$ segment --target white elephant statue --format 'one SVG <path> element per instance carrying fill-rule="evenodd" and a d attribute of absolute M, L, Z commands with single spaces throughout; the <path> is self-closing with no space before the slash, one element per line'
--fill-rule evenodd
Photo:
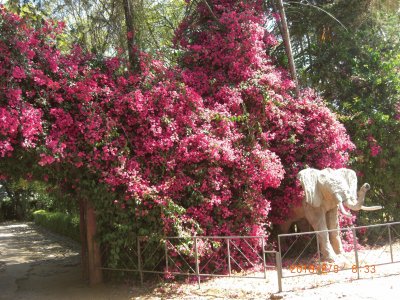
<path fill-rule="evenodd" d="M 351 216 L 350 212 L 346 211 L 345 207 L 355 211 L 362 210 L 377 210 L 383 208 L 380 206 L 364 207 L 365 194 L 370 189 L 370 185 L 366 182 L 357 193 L 357 179 L 356 174 L 353 170 L 344 168 L 338 169 L 332 169 L 328 168 L 320 170 L 309 168 L 300 171 L 297 177 L 304 189 L 305 195 L 301 206 L 293 209 L 293 216 L 285 223 L 280 226 L 282 232 L 287 232 L 293 222 L 296 222 L 305 218 L 315 231 L 334 229 L 339 229 L 338 214 L 338 208 L 346 216 Z M 320 250 L 323 258 L 328 261 L 335 261 L 338 255 L 344 253 L 339 231 L 318 233 Z"/>

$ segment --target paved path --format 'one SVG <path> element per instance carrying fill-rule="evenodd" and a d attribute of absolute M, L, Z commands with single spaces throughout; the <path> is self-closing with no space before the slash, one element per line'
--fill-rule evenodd
<path fill-rule="evenodd" d="M 108 286 L 102 286 L 95 288 L 89 288 L 87 284 L 82 278 L 79 252 L 80 246 L 71 240 L 43 230 L 30 223 L 14 223 L 0 223 L 0 300 L 29 299 L 29 300 L 44 299 L 129 299 L 129 288 L 119 289 Z"/>

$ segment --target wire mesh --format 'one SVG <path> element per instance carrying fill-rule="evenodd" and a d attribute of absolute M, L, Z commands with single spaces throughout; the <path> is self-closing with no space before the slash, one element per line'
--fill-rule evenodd
<path fill-rule="evenodd" d="M 361 269 L 365 266 L 370 266 L 380 264 L 391 263 L 390 249 L 389 236 L 389 230 L 390 230 L 388 226 L 380 226 L 378 227 L 361 227 L 356 229 L 356 234 L 360 245 L 359 250 L 359 262 Z"/>
<path fill-rule="evenodd" d="M 177 276 L 220 277 L 233 277 L 266 278 L 265 273 L 266 269 L 274 269 L 276 264 L 275 251 L 263 252 L 266 248 L 266 238 L 262 236 L 200 236 L 151 238 L 142 236 L 131 239 L 129 247 L 121 247 L 118 254 L 124 260 L 118 260 L 119 264 L 104 264 L 103 269 L 109 270 L 130 271 L 140 273 L 142 279 L 144 273 L 152 273 L 161 274 L 167 278 L 173 278 Z M 104 247 L 103 256 L 110 255 L 111 251 Z"/>
<path fill-rule="evenodd" d="M 179 238 L 175 238 L 165 239 L 165 250 L 166 256 L 165 267 L 164 271 L 172 275 L 192 275 L 196 273 L 195 248 L 194 237 L 185 237 Z"/>
<path fill-rule="evenodd" d="M 391 246 L 393 262 L 400 262 L 400 224 L 394 224 L 390 226 L 391 238 Z"/>
<path fill-rule="evenodd" d="M 140 264 L 139 271 L 146 273 L 162 272 L 164 264 L 165 256 L 164 246 L 165 242 L 162 239 L 145 237 L 138 237 L 139 244 L 140 252 Z"/>
<path fill-rule="evenodd" d="M 283 278 L 303 275 L 310 275 L 318 272 L 319 260 L 318 252 L 317 237 L 315 233 L 310 233 L 306 234 L 281 235 L 279 239 L 281 255 L 281 260 L 283 269 L 282 276 Z"/>
<path fill-rule="evenodd" d="M 103 245 L 101 253 L 103 261 L 102 269 L 110 269 L 124 271 L 137 271 L 138 269 L 137 260 L 138 256 L 137 251 L 137 238 L 128 237 L 119 247 L 112 247 L 105 245 Z"/>

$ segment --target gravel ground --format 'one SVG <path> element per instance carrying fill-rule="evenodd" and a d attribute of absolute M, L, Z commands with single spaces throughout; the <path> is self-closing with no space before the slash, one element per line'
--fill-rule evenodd
<path fill-rule="evenodd" d="M 215 279 L 202 283 L 200 288 L 195 284 L 180 284 L 172 283 L 167 284 L 133 288 L 133 294 L 132 299 L 245 299 L 354 299 L 358 300 L 365 299 L 397 299 L 400 294 L 400 270 L 397 270 L 397 274 L 391 275 L 381 275 L 366 279 L 362 279 L 358 280 L 345 278 L 341 281 L 338 277 L 329 279 L 325 277 L 322 281 L 320 277 L 329 275 L 318 275 L 289 278 L 283 279 L 283 292 L 278 293 L 277 281 L 275 272 L 269 272 L 269 280 L 221 278 Z"/>
<path fill-rule="evenodd" d="M 70 239 L 62 237 L 41 229 L 30 223 L 0 223 L 0 300 L 17 299 L 83 299 L 201 299 L 383 299 L 398 299 L 400 294 L 400 264 L 376 265 L 380 262 L 385 262 L 391 258 L 387 247 L 360 251 L 359 258 L 361 265 L 375 265 L 374 273 L 366 272 L 365 268 L 360 270 L 360 279 L 356 281 L 357 275 L 350 270 L 337 273 L 332 272 L 322 275 L 315 274 L 304 276 L 288 277 L 295 274 L 291 273 L 289 269 L 285 269 L 283 275 L 289 278 L 282 279 L 283 292 L 278 293 L 277 276 L 275 270 L 267 271 L 267 279 L 229 278 L 217 278 L 210 280 L 202 280 L 200 289 L 196 283 L 168 283 L 146 284 L 142 287 L 138 285 L 124 285 L 116 286 L 104 285 L 94 288 L 89 288 L 86 282 L 82 280 L 79 252 L 79 245 Z M 400 242 L 393 246 L 395 260 L 400 260 Z M 262 277 L 263 273 L 253 273 L 252 276 Z M 303 270 L 300 275 L 309 274 Z M 351 264 L 351 258 L 347 257 Z"/>

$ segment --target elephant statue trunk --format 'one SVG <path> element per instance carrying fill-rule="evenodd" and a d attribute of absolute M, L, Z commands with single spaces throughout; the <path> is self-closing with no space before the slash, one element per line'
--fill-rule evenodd
<path fill-rule="evenodd" d="M 347 196 L 345 200 L 343 202 L 344 206 L 345 206 L 354 211 L 364 210 L 367 211 L 371 211 L 378 210 L 382 208 L 382 206 L 372 206 L 368 207 L 363 205 L 365 200 L 365 196 L 367 191 L 370 190 L 370 185 L 366 182 L 360 189 L 357 194 L 357 198 L 355 201 L 354 197 L 346 195 Z M 343 206 L 340 202 L 339 207 L 343 214 L 342 206 L 343 208 Z M 344 214 L 347 216 L 351 216 L 351 214 L 347 212 Z"/>

